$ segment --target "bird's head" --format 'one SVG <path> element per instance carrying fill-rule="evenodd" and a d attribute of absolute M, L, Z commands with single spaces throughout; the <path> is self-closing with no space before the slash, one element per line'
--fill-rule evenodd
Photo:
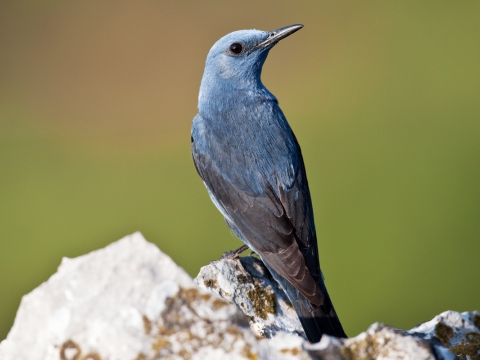
<path fill-rule="evenodd" d="M 202 82 L 202 87 L 206 86 L 210 87 L 223 80 L 233 80 L 236 86 L 241 87 L 247 86 L 254 82 L 260 81 L 261 69 L 270 49 L 274 46 L 281 40 L 302 28 L 304 25 L 297 24 L 284 27 L 273 31 L 245 30 L 236 31 L 228 34 L 216 42 L 211 49 L 207 57 L 204 75 Z"/>

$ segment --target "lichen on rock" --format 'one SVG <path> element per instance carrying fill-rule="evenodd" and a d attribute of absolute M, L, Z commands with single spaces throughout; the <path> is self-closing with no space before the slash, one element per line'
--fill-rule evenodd
<path fill-rule="evenodd" d="M 250 327 L 256 336 L 270 338 L 280 331 L 292 334 L 304 336 L 303 329 L 294 309 L 283 291 L 260 260 L 252 256 L 247 256 L 236 260 L 230 259 L 221 259 L 201 268 L 200 272 L 194 280 L 200 286 L 234 304 L 250 319 Z M 216 288 L 210 285 L 217 284 Z"/>
<path fill-rule="evenodd" d="M 441 342 L 443 346 L 447 346 L 449 343 L 451 338 L 453 337 L 454 333 L 453 329 L 449 326 L 440 321 L 435 327 L 435 337 Z"/>
<path fill-rule="evenodd" d="M 251 300 L 255 314 L 256 316 L 262 318 L 260 319 L 267 320 L 268 314 L 277 315 L 277 303 L 276 296 L 271 287 L 263 287 L 258 285 L 258 283 L 253 283 L 254 287 L 246 293 L 247 297 Z"/>
<path fill-rule="evenodd" d="M 369 327 L 366 331 L 353 338 L 347 339 L 339 339 L 324 335 L 319 343 L 305 345 L 305 348 L 314 359 L 359 360 L 385 360 L 389 359 L 422 360 L 453 360 L 456 358 L 448 350 L 438 347 L 426 340 L 413 336 L 406 331 L 402 331 L 380 323 L 375 323 Z"/>
<path fill-rule="evenodd" d="M 374 324 L 358 336 L 348 339 L 340 339 L 325 335 L 318 344 L 310 344 L 304 338 L 299 320 L 283 292 L 260 260 L 253 257 L 215 261 L 202 269 L 195 282 L 167 256 L 154 245 L 147 242 L 139 232 L 99 250 L 74 259 L 64 259 L 57 272 L 47 281 L 23 298 L 13 327 L 5 340 L 0 343 L 0 360 L 139 360 L 178 359 L 299 360 L 422 359 L 451 360 L 456 355 L 463 360 L 479 359 L 480 343 L 480 316 L 478 312 L 460 313 L 447 311 L 409 331 L 403 331 L 381 324 Z"/>
<path fill-rule="evenodd" d="M 434 317 L 431 321 L 424 323 L 410 330 L 412 334 L 442 345 L 462 360 L 480 360 L 480 330 L 477 323 L 480 319 L 479 311 L 458 313 L 454 311 L 446 311 Z"/>
<path fill-rule="evenodd" d="M 279 336 L 280 341 L 259 340 L 250 330 L 247 317 L 231 304 L 195 284 L 189 275 L 153 244 L 147 242 L 140 233 L 135 233 L 104 248 L 74 259 L 64 259 L 56 274 L 28 295 L 24 296 L 13 327 L 5 340 L 0 343 L 0 360 L 104 360 L 108 359 L 125 360 L 189 359 L 193 360 L 208 359 L 292 360 L 289 351 L 299 351 L 302 339 L 291 334 L 289 338 Z M 308 356 L 303 350 L 296 358 L 307 360 Z M 213 281 L 208 284 L 212 290 L 219 286 Z"/>

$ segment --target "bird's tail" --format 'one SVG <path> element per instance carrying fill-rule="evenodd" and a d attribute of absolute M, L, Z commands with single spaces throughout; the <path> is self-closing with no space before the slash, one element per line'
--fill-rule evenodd
<path fill-rule="evenodd" d="M 326 334 L 342 338 L 347 338 L 333 305 L 322 278 L 320 284 L 324 297 L 324 303 L 320 306 L 313 304 L 307 299 L 294 287 L 287 281 L 267 265 L 267 267 L 275 279 L 283 289 L 295 309 L 304 329 L 306 335 L 309 341 L 313 343 L 320 341 L 322 335 Z"/>

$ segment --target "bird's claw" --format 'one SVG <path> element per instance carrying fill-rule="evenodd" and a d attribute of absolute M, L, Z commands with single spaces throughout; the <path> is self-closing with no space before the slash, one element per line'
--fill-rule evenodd
<path fill-rule="evenodd" d="M 249 248 L 247 245 L 243 245 L 243 246 L 233 251 L 227 252 L 224 253 L 220 259 L 221 260 L 238 260 L 240 254 Z"/>

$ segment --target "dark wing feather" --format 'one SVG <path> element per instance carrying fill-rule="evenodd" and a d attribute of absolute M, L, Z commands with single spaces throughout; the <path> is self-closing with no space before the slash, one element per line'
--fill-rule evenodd
<path fill-rule="evenodd" d="M 276 184 L 271 184 L 266 181 L 264 194 L 256 195 L 249 194 L 227 180 L 208 155 L 198 152 L 193 142 L 192 149 L 195 165 L 199 174 L 202 178 L 218 204 L 229 218 L 226 222 L 235 227 L 234 232 L 240 232 L 249 246 L 263 258 L 278 274 L 284 278 L 312 303 L 318 306 L 323 304 L 324 298 L 319 285 L 320 272 L 317 247 L 313 222 L 313 216 L 303 162 L 300 155 L 301 165 L 298 170 L 296 180 L 291 188 L 286 191 Z M 278 189 L 279 196 L 275 193 L 274 186 Z"/>

